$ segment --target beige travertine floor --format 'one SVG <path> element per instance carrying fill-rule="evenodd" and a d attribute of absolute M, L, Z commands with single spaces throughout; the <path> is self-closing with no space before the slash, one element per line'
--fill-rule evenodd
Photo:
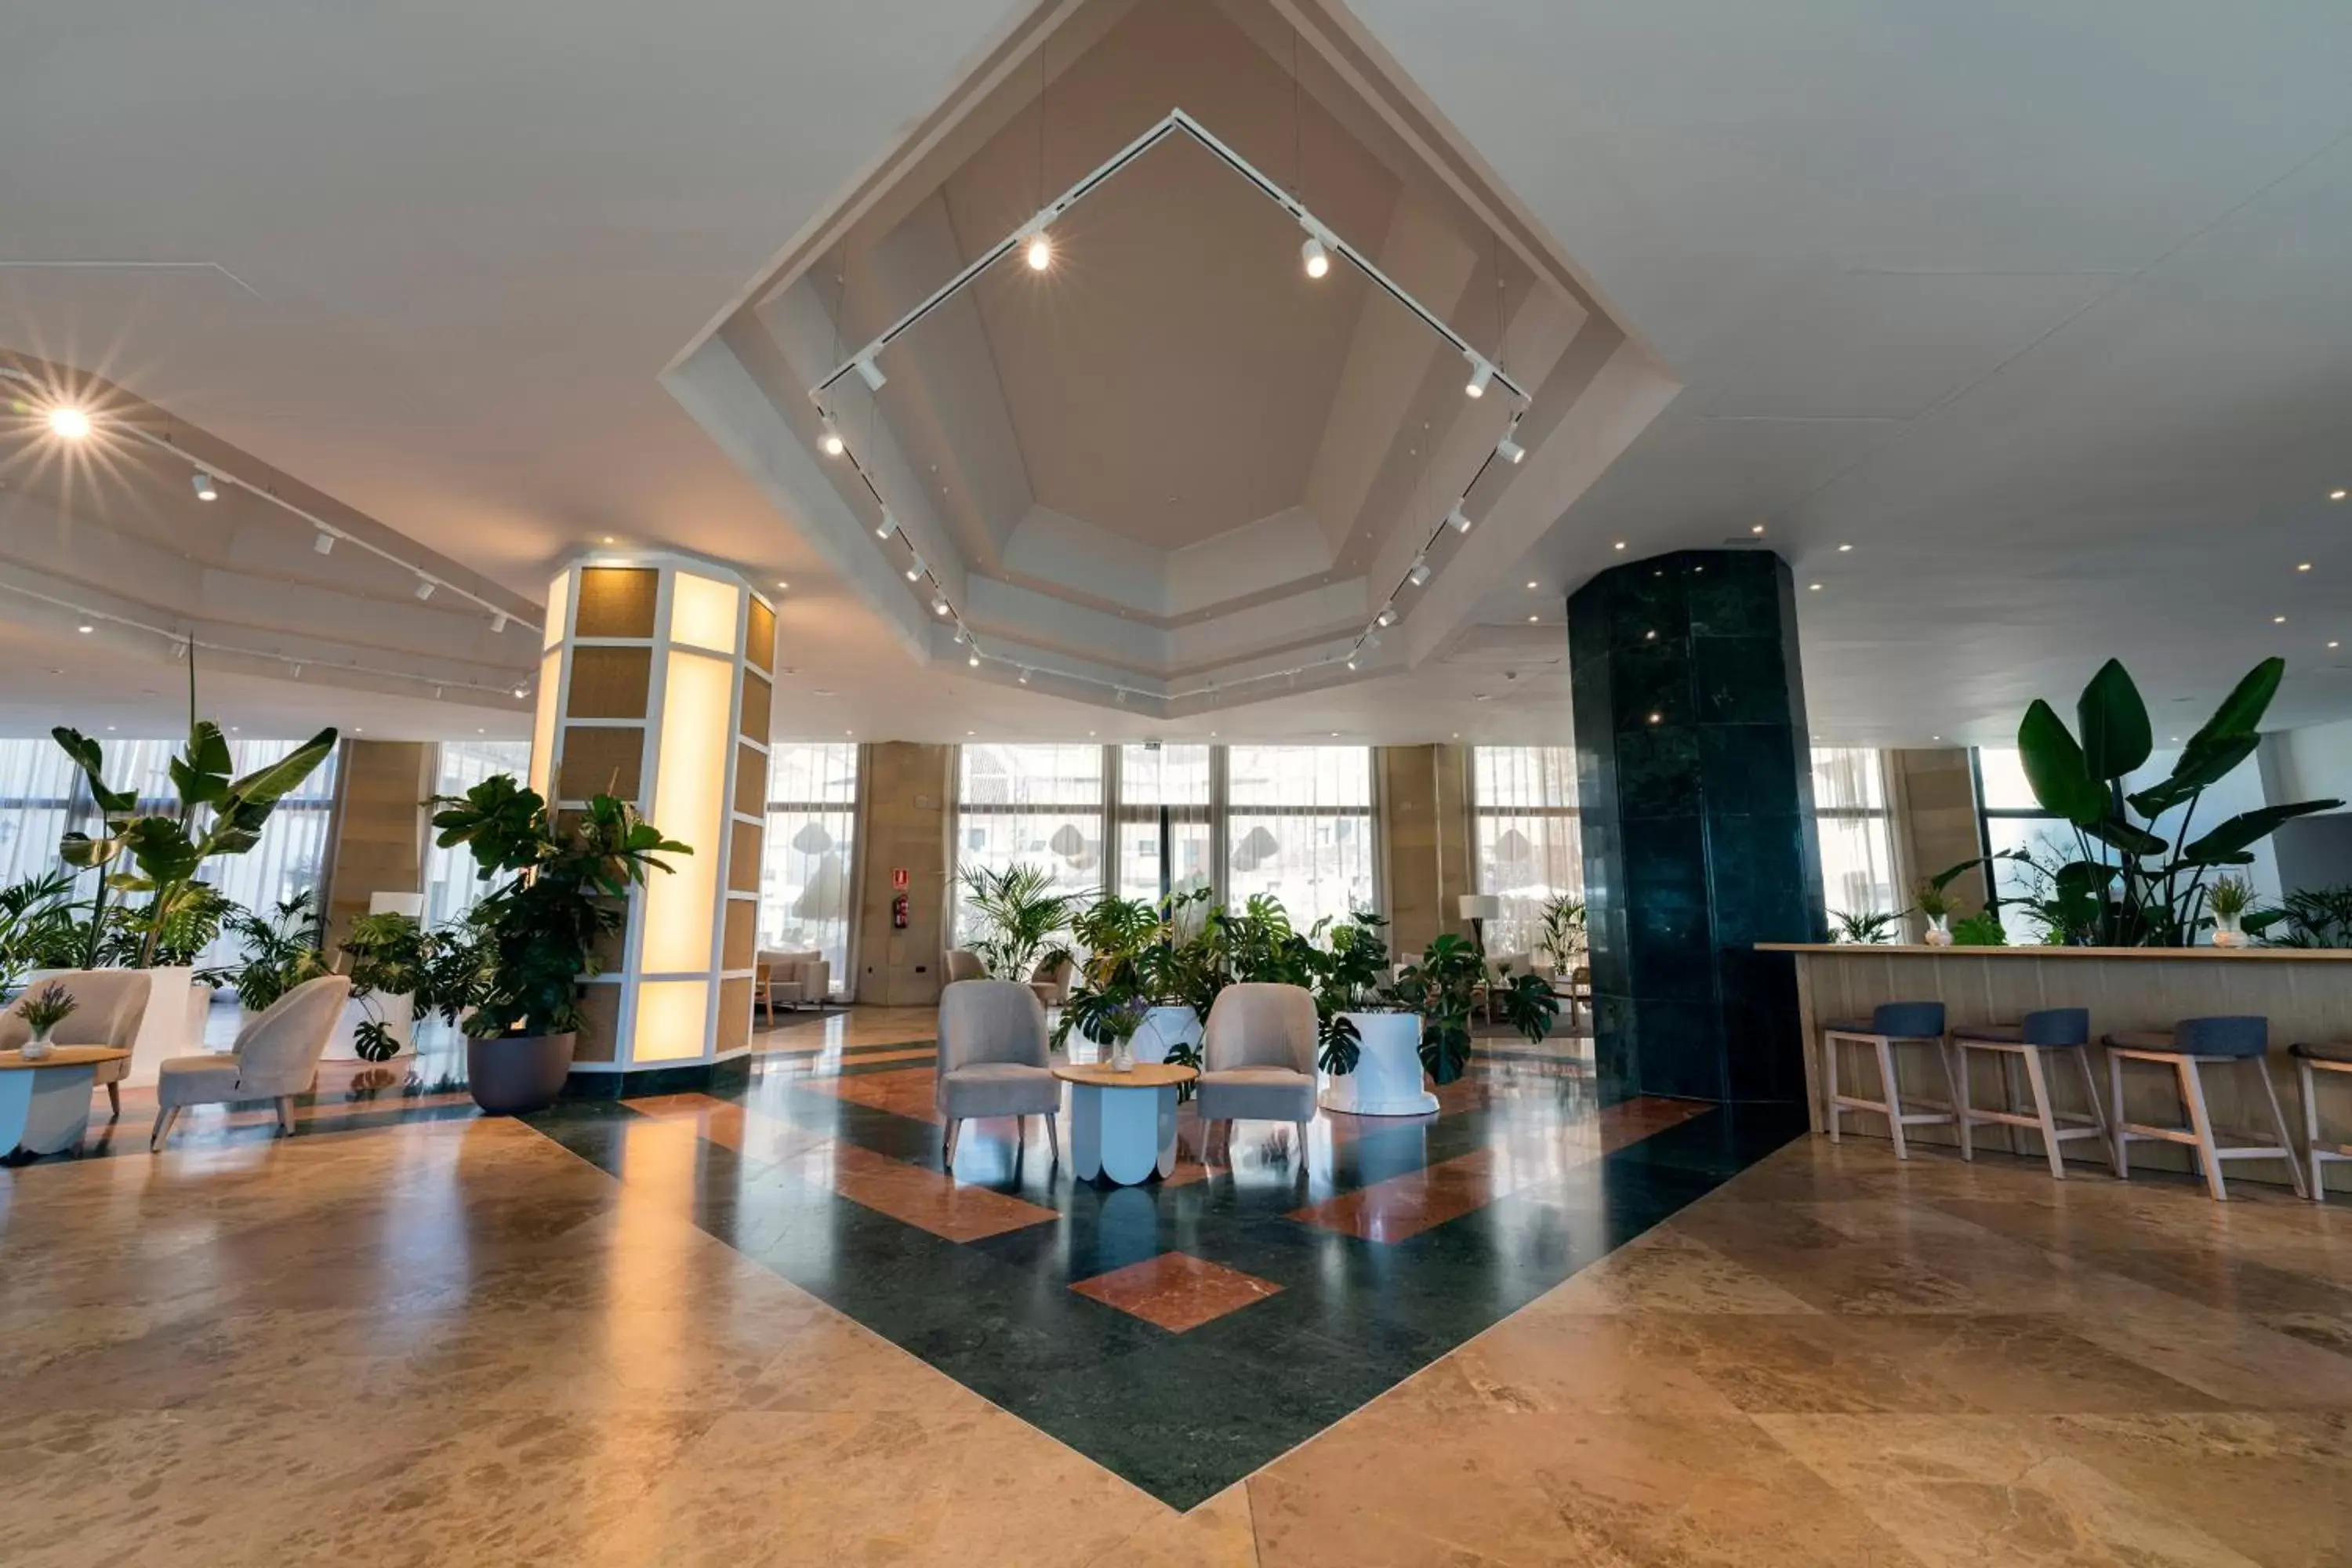
<path fill-rule="evenodd" d="M 106 1563 L 1262 1564 L 2352 1564 L 2352 1213 L 2262 1193 L 2218 1208 L 2184 1183 L 2052 1182 L 2032 1163 L 1895 1163 L 1883 1144 L 1795 1144 L 1188 1515 L 1179 1515 L 742 1258 L 682 1218 L 693 1144 L 611 1179 L 515 1122 L 423 1122 L 0 1173 L 0 1561 L 16 1567 Z M 908 1021 L 874 1013 L 769 1037 L 771 1045 L 904 1039 Z"/>

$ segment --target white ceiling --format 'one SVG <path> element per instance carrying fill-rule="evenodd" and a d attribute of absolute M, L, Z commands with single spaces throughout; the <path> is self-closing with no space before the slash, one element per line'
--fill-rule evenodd
<path fill-rule="evenodd" d="M 1238 733 L 1553 740 L 1567 732 L 1558 657 L 1562 595 L 1612 561 L 1767 531 L 1800 574 L 1808 691 L 1818 734 L 1864 742 L 2000 738 L 2032 695 L 2066 696 L 2109 653 L 2194 712 L 2263 653 L 2289 656 L 2284 722 L 2352 715 L 2352 671 L 2324 643 L 2352 638 L 2352 505 L 2325 500 L 2352 480 L 2352 12 L 2336 0 L 1823 7 L 1669 0 L 1635 6 L 1563 0 L 1357 0 L 1358 44 L 1391 58 L 1453 142 L 1685 388 L 1578 501 L 1489 580 L 1411 671 L 1167 725 L 927 664 L 772 483 L 698 426 L 661 382 L 663 368 L 807 237 L 1028 13 L 976 0 L 335 7 L 226 1 L 177 9 L 94 0 L 11 16 L 0 79 L 0 345 L 89 368 L 512 592 L 538 598 L 552 562 L 604 536 L 683 545 L 783 581 L 779 723 L 813 735 Z M 1024 449 L 1056 510 L 1142 535 L 1130 496 L 1090 493 L 1082 461 Z M 1254 469 L 1188 518 L 1203 530 L 1279 495 Z M 11 668 L 30 669 L 54 640 L 14 624 Z M 155 689 L 158 721 L 177 721 L 168 668 L 132 686 Z M 0 723 L 39 728 L 41 699 L 26 690 Z M 406 700 L 353 699 L 371 729 Z M 1098 442 L 1134 442 L 1087 405 Z"/>

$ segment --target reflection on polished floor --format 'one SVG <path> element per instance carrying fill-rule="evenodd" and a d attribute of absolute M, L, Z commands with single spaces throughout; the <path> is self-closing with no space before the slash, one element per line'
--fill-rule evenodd
<path fill-rule="evenodd" d="M 529 1123 L 480 1120 L 435 1083 L 324 1086 L 291 1140 L 212 1112 L 165 1155 L 55 1161 L 1 1173 L 0 1556 L 12 1564 L 146 1562 L 1316 1564 L 2339 1564 L 2352 1560 L 2352 1218 L 2256 1190 L 2222 1208 L 2170 1181 L 2053 1183 L 2026 1162 L 1895 1161 L 1866 1140 L 1834 1148 L 1676 1103 L 1597 1108 L 1572 1048 L 1488 1051 L 1427 1123 L 1318 1121 L 1302 1168 L 1286 1130 L 1244 1126 L 1229 1169 L 1185 1163 L 1164 1188 L 1097 1192 L 1054 1170 L 1034 1128 L 969 1127 L 950 1184 L 929 1100 L 929 1016 L 866 1010 L 773 1031 L 748 1084 L 723 1093 L 564 1108 Z"/>

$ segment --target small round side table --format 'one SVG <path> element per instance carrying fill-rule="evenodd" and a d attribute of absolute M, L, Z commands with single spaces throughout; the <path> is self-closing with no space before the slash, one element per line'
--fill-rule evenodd
<path fill-rule="evenodd" d="M 1178 1088 L 1198 1077 L 1197 1069 L 1179 1064 L 1138 1064 L 1130 1071 L 1120 1072 L 1105 1064 L 1055 1066 L 1054 1076 L 1072 1084 L 1072 1154 L 1076 1174 L 1083 1180 L 1104 1176 L 1121 1185 L 1139 1184 L 1155 1175 L 1169 1177 L 1175 1170 Z"/>

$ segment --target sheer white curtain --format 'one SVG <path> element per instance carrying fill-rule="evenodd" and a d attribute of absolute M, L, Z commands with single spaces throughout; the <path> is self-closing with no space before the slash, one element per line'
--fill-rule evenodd
<path fill-rule="evenodd" d="M 969 925 L 960 880 L 964 868 L 977 866 L 998 871 L 1022 862 L 1045 868 L 1056 889 L 1080 893 L 1097 892 L 1104 886 L 1105 749 L 1099 745 L 967 743 L 961 750 L 957 828 L 955 923 L 959 930 Z"/>
<path fill-rule="evenodd" d="M 1157 900 L 1166 893 L 1212 886 L 1214 879 L 1212 748 L 1205 744 L 1131 744 L 1119 748 L 1118 784 L 1118 889 L 1122 897 Z"/>
<path fill-rule="evenodd" d="M 480 879 L 473 855 L 464 847 L 446 848 L 429 843 L 425 880 L 425 924 L 436 928 L 457 922 L 495 883 Z M 435 795 L 458 796 L 492 775 L 508 773 L 521 781 L 527 777 L 530 748 L 530 742 L 442 742 L 438 748 Z"/>
<path fill-rule="evenodd" d="M 1295 926 L 1303 930 L 1325 916 L 1342 920 L 1357 910 L 1375 907 L 1377 898 L 1370 747 L 1237 745 L 1227 748 L 1226 900 L 1237 910 L 1255 895 L 1266 892 L 1279 899 Z"/>
<path fill-rule="evenodd" d="M 760 919 L 761 944 L 766 948 L 794 952 L 817 951 L 829 959 L 835 993 L 845 994 L 851 982 L 848 948 L 855 889 L 853 877 L 857 830 L 858 747 L 854 743 L 777 742 L 771 753 Z"/>
<path fill-rule="evenodd" d="M 1898 911 L 1908 902 L 1895 884 L 1890 815 L 1881 752 L 1859 748 L 1814 748 L 1811 752 L 1812 778 L 1825 904 L 1830 914 Z"/>
<path fill-rule="evenodd" d="M 66 831 L 95 831 L 99 816 L 79 774 L 52 739 L 0 739 L 0 870 L 10 883 L 64 868 L 58 847 Z M 215 858 L 201 868 L 197 877 L 238 904 L 262 912 L 306 889 L 317 893 L 325 859 L 340 754 L 333 754 L 278 805 L 255 847 L 244 855 Z M 143 809 L 159 813 L 177 810 L 167 763 L 184 745 L 184 740 L 101 739 L 108 786 L 137 791 Z M 229 741 L 233 775 L 242 775 L 283 757 L 301 742 L 292 740 L 239 740 Z M 209 946 L 197 961 L 202 964 L 228 963 L 236 954 L 226 937 Z M 78 897 L 89 898 L 95 872 L 77 877 Z"/>
<path fill-rule="evenodd" d="M 1572 747 L 1475 747 L 1471 791 L 1475 828 L 1477 890 L 1501 899 L 1501 915 L 1486 929 L 1487 950 L 1496 954 L 1532 954 L 1542 937 L 1544 907 L 1559 897 L 1581 898 L 1582 868 L 1575 756 Z"/>

